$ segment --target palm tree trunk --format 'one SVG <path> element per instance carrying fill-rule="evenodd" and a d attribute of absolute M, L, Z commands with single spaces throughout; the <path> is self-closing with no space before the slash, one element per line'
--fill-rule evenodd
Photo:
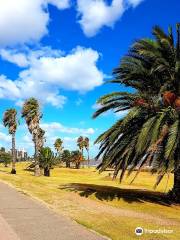
<path fill-rule="evenodd" d="M 66 161 L 66 168 L 70 168 L 70 162 L 68 158 Z"/>
<path fill-rule="evenodd" d="M 171 192 L 171 196 L 172 200 L 178 203 L 180 203 L 180 166 L 179 166 L 174 173 L 174 184 L 173 188 Z"/>
<path fill-rule="evenodd" d="M 90 167 L 90 162 L 89 153 L 89 149 L 87 149 L 88 159 L 88 167 Z"/>
<path fill-rule="evenodd" d="M 45 167 L 47 168 L 44 168 L 44 176 L 49 177 L 50 175 L 50 171 L 49 167 Z"/>
<path fill-rule="evenodd" d="M 16 160 L 15 145 L 15 133 L 13 133 L 12 136 L 12 167 L 11 174 L 16 174 Z"/>
<path fill-rule="evenodd" d="M 39 164 L 39 154 L 37 142 L 38 140 L 38 136 L 36 133 L 34 137 L 35 151 L 35 156 L 34 154 L 35 158 L 35 162 L 34 175 L 36 176 L 40 176 L 41 174 Z"/>
<path fill-rule="evenodd" d="M 80 162 L 78 162 L 74 165 L 76 165 L 76 169 L 80 169 Z"/>
<path fill-rule="evenodd" d="M 180 144 L 179 142 L 179 146 L 177 150 L 177 154 L 176 157 L 177 157 L 174 164 L 175 164 L 174 177 L 174 184 L 173 189 L 169 192 L 169 196 L 171 200 L 175 202 L 180 203 Z"/>
<path fill-rule="evenodd" d="M 84 149 L 82 148 L 81 152 L 82 156 L 82 160 L 83 158 Z M 83 160 L 81 161 L 83 161 L 82 164 L 83 168 L 86 166 L 83 164 L 85 164 Z"/>

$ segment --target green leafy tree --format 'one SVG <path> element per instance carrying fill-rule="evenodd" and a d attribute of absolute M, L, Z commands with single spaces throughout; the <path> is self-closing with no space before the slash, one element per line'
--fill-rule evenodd
<path fill-rule="evenodd" d="M 128 168 L 129 174 L 136 168 L 138 168 L 137 175 L 145 164 L 149 164 L 152 168 L 152 172 L 158 172 L 158 177 L 155 186 L 159 184 L 164 175 L 168 172 L 174 172 L 174 185 L 172 190 L 168 195 L 175 201 L 180 202 L 180 28 L 177 23 L 176 36 L 173 35 L 172 28 L 166 34 L 158 25 L 153 28 L 154 39 L 145 38 L 136 41 L 130 49 L 128 55 L 122 58 L 120 65 L 114 71 L 114 78 L 110 83 L 117 83 L 121 88 L 121 84 L 135 89 L 135 91 L 129 92 L 113 92 L 102 97 L 97 101 L 101 106 L 94 115 L 94 118 L 105 112 L 111 110 L 117 113 L 123 111 L 129 112 L 126 116 L 119 120 L 110 128 L 100 136 L 95 142 L 100 144 L 100 151 L 96 158 L 102 159 L 102 163 L 98 166 L 101 172 L 109 166 L 114 166 L 114 178 L 121 169 L 120 181 Z"/>
<path fill-rule="evenodd" d="M 50 169 L 55 165 L 58 163 L 58 158 L 56 158 L 56 157 L 52 150 L 48 147 L 45 147 L 41 149 L 39 157 L 39 161 L 40 165 L 44 170 L 44 176 L 45 176 L 49 177 L 50 175 Z"/>
<path fill-rule="evenodd" d="M 3 162 L 5 167 L 9 166 L 7 165 L 10 164 L 12 161 L 12 155 L 8 153 L 7 153 L 4 151 L 0 151 L 0 162 Z"/>
<path fill-rule="evenodd" d="M 22 116 L 25 120 L 28 127 L 29 132 L 32 134 L 32 139 L 34 143 L 35 151 L 34 157 L 35 159 L 35 176 L 39 176 L 40 175 L 39 160 L 39 156 L 42 145 L 42 136 L 40 140 L 40 137 L 38 137 L 42 135 L 42 130 L 40 127 L 40 120 L 42 117 L 42 115 L 40 111 L 40 107 L 38 101 L 34 98 L 28 98 L 30 99 L 26 100 L 24 104 L 23 103 Z"/>
<path fill-rule="evenodd" d="M 3 147 L 1 147 L 0 150 L 0 152 L 5 152 L 5 148 Z"/>
<path fill-rule="evenodd" d="M 17 111 L 14 109 L 9 109 L 5 111 L 3 118 L 3 123 L 5 127 L 8 127 L 9 134 L 12 136 L 12 168 L 11 172 L 12 174 L 16 174 L 16 151 L 15 140 L 15 136 L 17 128 L 17 118 L 16 120 L 17 115 Z"/>
<path fill-rule="evenodd" d="M 66 166 L 66 168 L 70 168 L 71 158 L 71 152 L 68 150 L 66 149 L 62 152 L 61 157 L 62 162 L 65 162 Z"/>

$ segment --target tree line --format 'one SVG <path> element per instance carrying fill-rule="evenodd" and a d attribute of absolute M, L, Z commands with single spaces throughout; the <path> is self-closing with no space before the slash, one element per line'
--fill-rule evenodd
<path fill-rule="evenodd" d="M 41 174 L 40 167 L 44 169 L 44 175 L 49 177 L 50 173 L 50 169 L 55 165 L 61 161 L 66 163 L 66 167 L 70 167 L 71 162 L 75 163 L 75 168 L 79 169 L 82 162 L 85 160 L 83 154 L 85 148 L 88 156 L 88 166 L 89 164 L 89 138 L 80 136 L 77 140 L 77 145 L 79 149 L 75 151 L 63 150 L 63 141 L 59 138 L 55 140 L 54 147 L 56 151 L 56 154 L 54 154 L 50 147 L 44 147 L 45 139 L 45 132 L 40 126 L 40 122 L 43 116 L 40 110 L 40 106 L 38 100 L 34 98 L 29 98 L 24 102 L 21 113 L 21 117 L 25 120 L 27 126 L 30 134 L 31 134 L 34 145 L 34 158 L 33 156 L 34 162 L 33 166 L 34 168 L 34 176 L 40 176 Z M 12 138 L 12 168 L 11 173 L 16 175 L 16 133 L 19 122 L 17 118 L 17 113 L 16 109 L 12 108 L 6 110 L 3 116 L 3 122 L 4 126 L 8 128 L 8 131 Z M 3 158 L 9 162 L 10 159 L 4 151 L 0 151 L 1 152 L 0 157 Z"/>

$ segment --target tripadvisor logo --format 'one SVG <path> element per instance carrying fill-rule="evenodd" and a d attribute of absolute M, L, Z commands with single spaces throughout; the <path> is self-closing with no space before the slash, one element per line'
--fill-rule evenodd
<path fill-rule="evenodd" d="M 143 233 L 143 228 L 142 227 L 138 227 L 135 229 L 135 233 L 137 236 L 141 236 Z"/>

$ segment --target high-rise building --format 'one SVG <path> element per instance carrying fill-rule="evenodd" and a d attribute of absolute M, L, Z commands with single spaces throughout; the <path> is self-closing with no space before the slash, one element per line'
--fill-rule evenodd
<path fill-rule="evenodd" d="M 24 161 L 26 161 L 28 158 L 28 154 L 23 148 L 22 150 L 18 149 L 19 150 L 15 149 L 15 153 L 17 162 Z M 12 148 L 11 150 L 11 155 L 12 153 Z"/>

